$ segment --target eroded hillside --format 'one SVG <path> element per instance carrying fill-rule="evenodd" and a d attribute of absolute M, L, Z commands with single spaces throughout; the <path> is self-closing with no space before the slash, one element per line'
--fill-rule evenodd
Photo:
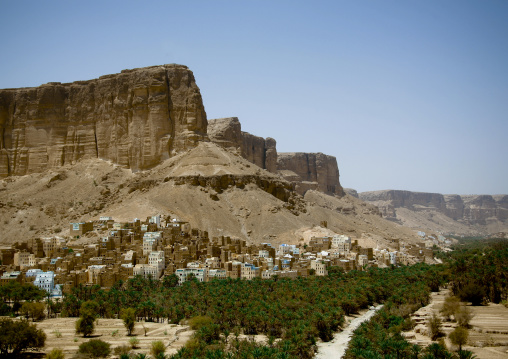
<path fill-rule="evenodd" d="M 377 208 L 348 195 L 339 198 L 316 191 L 307 191 L 304 197 L 293 191 L 291 183 L 276 175 L 258 167 L 237 154 L 226 150 L 212 143 L 202 142 L 195 148 L 169 159 L 152 169 L 135 173 L 106 161 L 95 159 L 88 159 L 47 172 L 3 179 L 0 185 L 0 229 L 3 243 L 10 243 L 36 236 L 52 235 L 59 230 L 61 235 L 67 235 L 70 222 L 96 219 L 103 214 L 119 220 L 131 220 L 135 217 L 143 218 L 157 213 L 169 214 L 190 222 L 193 227 L 209 231 L 211 236 L 228 235 L 259 243 L 264 241 L 294 243 L 326 230 L 349 235 L 389 246 L 392 239 L 417 240 L 413 232 L 382 218 Z M 327 229 L 320 227 L 322 221 L 327 221 Z"/>

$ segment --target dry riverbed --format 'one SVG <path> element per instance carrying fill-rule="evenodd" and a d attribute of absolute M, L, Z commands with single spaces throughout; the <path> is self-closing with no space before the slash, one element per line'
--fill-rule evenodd
<path fill-rule="evenodd" d="M 335 334 L 333 340 L 329 342 L 319 342 L 317 345 L 318 351 L 315 357 L 317 359 L 341 359 L 345 352 L 354 331 L 365 321 L 369 320 L 374 315 L 376 311 L 380 309 L 382 305 L 376 306 L 376 308 L 361 312 L 358 316 L 352 317 L 345 317 L 349 322 L 347 326 L 342 331 Z"/>

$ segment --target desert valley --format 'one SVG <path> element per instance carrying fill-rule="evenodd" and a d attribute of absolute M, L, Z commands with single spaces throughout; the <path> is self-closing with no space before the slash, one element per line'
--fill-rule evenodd
<path fill-rule="evenodd" d="M 103 356 L 138 359 L 151 352 L 153 358 L 310 358 L 320 354 L 319 343 L 332 342 L 334 334 L 369 309 L 379 313 L 355 333 L 344 357 L 365 358 L 375 354 L 420 358 L 475 355 L 479 358 L 508 357 L 506 237 L 508 232 L 508 194 L 457 195 L 390 190 L 360 193 L 341 185 L 336 157 L 324 153 L 278 152 L 276 139 L 260 137 L 243 131 L 238 117 L 208 119 L 198 85 L 189 67 L 172 64 L 126 70 L 91 80 L 68 83 L 51 82 L 35 88 L 0 89 L 0 293 L 3 299 L 1 326 L 9 333 L 11 323 L 36 324 L 30 337 L 45 336 L 45 346 L 39 342 L 13 343 L 9 334 L 0 334 L 0 353 L 15 356 L 25 352 L 49 358 Z M 108 350 L 99 355 L 85 348 L 90 336 L 107 343 Z M 377 339 L 373 333 L 368 324 L 385 328 Z M 496 238 L 491 242 L 469 241 L 467 237 Z M 451 312 L 443 309 L 448 302 L 456 304 Z M 433 332 L 436 321 L 446 329 Z M 472 290 L 473 277 L 479 284 Z"/>

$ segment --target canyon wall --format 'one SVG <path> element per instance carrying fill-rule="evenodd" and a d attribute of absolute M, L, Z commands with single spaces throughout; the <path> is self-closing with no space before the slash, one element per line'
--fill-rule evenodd
<path fill-rule="evenodd" d="M 278 173 L 288 180 L 295 183 L 297 192 L 302 194 L 311 189 L 320 191 L 326 193 L 340 196 L 344 195 L 344 191 L 339 181 L 339 172 L 336 159 L 335 157 L 319 153 L 278 153 L 278 158 L 277 163 Z"/>
<path fill-rule="evenodd" d="M 392 219 L 397 219 L 397 208 L 405 208 L 415 212 L 427 212 L 432 211 L 443 214 L 453 220 L 468 224 L 477 225 L 486 225 L 490 222 L 497 221 L 503 223 L 508 223 L 508 195 L 446 195 L 435 193 L 428 193 L 393 190 L 365 192 L 359 194 L 359 198 L 375 205 L 380 209 L 384 217 Z"/>
<path fill-rule="evenodd" d="M 243 131 L 237 117 L 225 118 L 207 121 L 201 95 L 191 71 L 186 66 L 173 64 L 121 71 L 119 74 L 106 75 L 93 80 L 62 83 L 53 82 L 34 88 L 0 89 L 0 177 L 29 174 L 74 163 L 84 157 L 100 158 L 136 171 L 150 168 L 179 152 L 196 147 L 200 141 L 211 140 L 223 147 L 231 149 L 252 163 L 273 173 L 277 173 L 294 183 L 296 191 L 301 194 L 311 189 L 331 194 L 344 195 L 339 182 L 339 173 L 335 157 L 317 153 L 277 153 L 275 140 L 271 138 L 262 138 Z"/>
<path fill-rule="evenodd" d="M 50 83 L 34 88 L 6 89 L 0 91 L 0 177 L 38 172 L 72 163 L 85 156 L 98 157 L 135 170 L 151 168 L 179 151 L 194 147 L 201 141 L 206 139 L 207 121 L 200 92 L 192 73 L 186 66 L 172 64 L 123 71 L 118 74 L 102 76 L 97 79 L 63 84 L 59 83 Z"/>
<path fill-rule="evenodd" d="M 214 119 L 208 121 L 208 135 L 211 141 L 225 148 L 235 151 L 244 158 L 261 168 L 265 169 L 273 173 L 277 172 L 277 160 L 276 141 L 272 138 L 264 138 L 250 134 L 251 133 L 241 131 L 241 124 L 237 117 Z"/>
<path fill-rule="evenodd" d="M 344 193 L 339 181 L 339 173 L 336 158 L 320 153 L 277 153 L 275 140 L 271 138 L 263 138 L 241 131 L 240 121 L 235 117 L 208 120 L 208 135 L 211 141 L 223 147 L 234 151 L 252 163 L 273 173 L 277 173 L 294 184 L 296 191 L 302 195 L 309 190 L 316 190 L 326 193 L 342 196 Z"/>

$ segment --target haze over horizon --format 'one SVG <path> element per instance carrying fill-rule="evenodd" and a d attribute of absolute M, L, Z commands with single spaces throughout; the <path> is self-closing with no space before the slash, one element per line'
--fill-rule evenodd
<path fill-rule="evenodd" d="M 56 81 L 63 83 L 94 78 L 126 69 L 171 63 L 185 64 L 193 71 L 202 95 L 208 119 L 234 116 L 239 118 L 243 130 L 259 136 L 276 138 L 278 152 L 322 152 L 337 157 L 342 185 L 360 191 L 393 189 L 450 194 L 508 194 L 508 20 L 508 1 L 429 1 L 423 2 L 385 1 L 282 1 L 272 2 L 189 1 L 183 2 L 154 1 L 147 3 L 114 0 L 106 2 L 28 1 L 4 2 L 0 16 L 3 49 L 0 61 L 0 88 L 30 87 Z"/>

